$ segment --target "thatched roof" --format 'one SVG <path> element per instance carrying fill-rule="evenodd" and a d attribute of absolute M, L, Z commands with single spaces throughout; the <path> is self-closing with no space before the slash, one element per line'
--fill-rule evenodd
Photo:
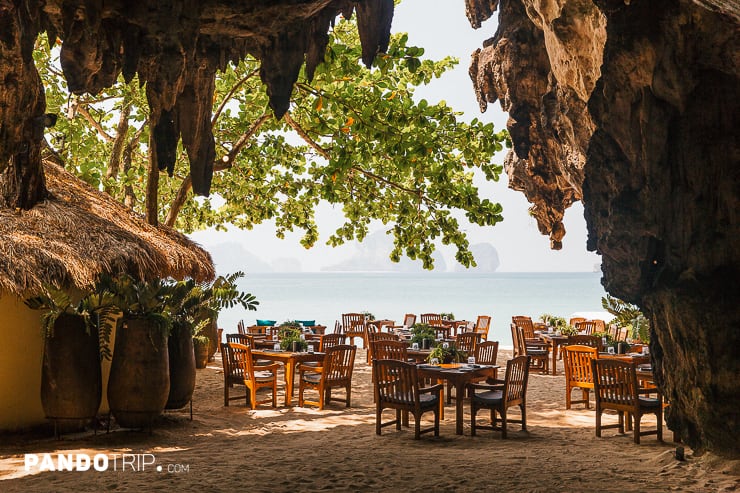
<path fill-rule="evenodd" d="M 46 283 L 61 287 L 92 287 L 101 273 L 113 273 L 126 272 L 139 279 L 192 277 L 197 280 L 209 280 L 214 278 L 215 270 L 209 253 L 180 233 L 164 226 L 154 227 L 148 224 L 138 215 L 120 204 L 107 194 L 96 190 L 55 164 L 45 163 L 44 167 L 49 195 L 48 199 L 27 211 L 0 209 L 0 290 L 24 296 L 38 291 Z"/>

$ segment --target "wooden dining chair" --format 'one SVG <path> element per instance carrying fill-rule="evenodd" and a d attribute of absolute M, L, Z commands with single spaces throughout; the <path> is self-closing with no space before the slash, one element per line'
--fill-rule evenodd
<path fill-rule="evenodd" d="M 401 430 L 402 421 L 402 413 L 412 414 L 415 420 L 414 439 L 419 439 L 422 433 L 434 432 L 434 436 L 439 436 L 439 415 L 442 384 L 437 384 L 430 387 L 421 387 L 416 365 L 403 361 L 388 359 L 374 359 L 373 364 L 373 370 L 375 375 L 374 390 L 376 409 L 376 434 L 381 436 L 381 428 L 388 426 L 395 425 L 397 430 Z M 423 414 L 430 411 L 434 413 L 434 424 L 431 428 L 421 429 L 421 418 Z M 384 409 L 395 409 L 395 419 L 387 422 L 382 422 L 382 414 Z"/>
<path fill-rule="evenodd" d="M 253 410 L 260 404 L 271 402 L 273 409 L 277 404 L 277 372 L 280 364 L 275 363 L 261 366 L 256 370 L 253 360 L 250 347 L 242 344 L 229 342 L 221 345 L 222 358 L 224 373 L 224 406 L 228 406 L 231 400 L 246 398 L 246 405 Z M 272 392 L 272 399 L 257 401 L 257 391 L 261 388 L 270 388 Z M 244 385 L 246 389 L 245 396 L 230 396 L 230 390 L 235 385 Z"/>
<path fill-rule="evenodd" d="M 581 403 L 585 405 L 586 409 L 590 409 L 590 391 L 594 389 L 594 384 L 593 373 L 591 365 L 592 360 L 598 358 L 598 348 L 590 345 L 569 344 L 563 347 L 562 352 L 565 371 L 566 397 L 566 409 L 571 409 L 571 405 Z M 572 400 L 572 390 L 576 388 L 582 389 L 582 400 Z"/>
<path fill-rule="evenodd" d="M 376 357 L 374 353 L 375 342 L 386 341 L 399 341 L 399 338 L 397 334 L 386 332 L 368 332 L 367 357 L 367 362 L 370 366 L 372 364 L 372 360 Z M 405 343 L 403 343 L 405 347 Z"/>
<path fill-rule="evenodd" d="M 569 345 L 578 345 L 589 346 L 597 349 L 598 352 L 604 352 L 603 341 L 601 337 L 590 335 L 583 335 L 577 334 L 575 335 L 569 335 L 567 343 Z"/>
<path fill-rule="evenodd" d="M 473 383 L 469 384 L 471 409 L 471 436 L 475 436 L 478 428 L 489 429 L 501 432 L 503 440 L 507 438 L 507 423 L 521 423 L 522 430 L 526 431 L 526 397 L 530 360 L 530 356 L 522 355 L 508 361 L 504 380 L 492 385 L 488 384 Z M 491 425 L 478 425 L 476 418 L 477 412 L 481 409 L 489 409 L 491 413 Z M 508 415 L 508 408 L 518 406 L 520 410 L 521 419 L 511 419 Z M 498 425 L 497 414 L 501 416 L 501 426 Z"/>
<path fill-rule="evenodd" d="M 248 333 L 246 331 L 245 325 L 243 320 L 239 320 L 237 324 L 237 329 L 239 334 L 244 334 Z"/>
<path fill-rule="evenodd" d="M 611 359 L 593 359 L 591 363 L 593 372 L 596 407 L 596 436 L 600 438 L 602 429 L 618 428 L 620 433 L 625 433 L 625 415 L 629 425 L 632 425 L 634 442 L 639 445 L 641 436 L 656 434 L 658 441 L 662 441 L 663 413 L 663 405 L 660 393 L 654 398 L 643 395 L 656 391 L 653 389 L 643 389 L 639 387 L 634 363 Z M 644 414 L 656 414 L 657 426 L 655 430 L 647 431 L 641 431 L 641 419 Z M 618 424 L 602 425 L 602 412 L 607 409 L 615 410 L 618 414 Z"/>
<path fill-rule="evenodd" d="M 586 318 L 582 317 L 572 317 L 574 318 L 570 318 L 568 324 L 573 327 L 575 327 L 576 323 L 586 321 Z"/>
<path fill-rule="evenodd" d="M 585 321 L 576 322 L 575 326 L 576 330 L 580 333 L 585 333 L 586 335 L 590 335 L 596 332 L 597 323 L 591 320 L 590 320 Z"/>
<path fill-rule="evenodd" d="M 301 366 L 299 371 L 300 375 L 299 394 L 299 406 L 303 407 L 306 404 L 317 405 L 320 411 L 332 401 L 344 402 L 346 406 L 350 408 L 352 377 L 357 346 L 342 344 L 327 349 L 321 366 L 313 367 Z M 331 393 L 334 387 L 344 388 L 345 392 L 345 398 L 332 398 Z M 304 394 L 307 389 L 314 390 L 318 393 L 317 400 L 313 401 L 304 399 Z"/>
<path fill-rule="evenodd" d="M 441 323 L 441 315 L 437 313 L 425 313 L 420 315 L 420 316 L 421 323 L 424 323 L 429 325 Z"/>
<path fill-rule="evenodd" d="M 535 345 L 525 339 L 524 335 L 523 328 L 515 325 L 513 331 L 516 331 L 516 342 L 518 345 L 518 355 L 525 355 L 530 356 L 530 363 L 533 369 L 538 370 L 543 374 L 547 374 L 549 370 L 549 360 L 550 358 L 548 345 L 542 346 L 541 344 Z"/>
<path fill-rule="evenodd" d="M 349 343 L 354 344 L 355 337 L 359 337 L 367 346 L 367 342 L 365 339 L 365 328 L 366 322 L 365 315 L 361 313 L 344 313 L 342 316 L 342 325 L 341 332 L 344 333 Z"/>
<path fill-rule="evenodd" d="M 474 327 L 474 332 L 479 335 L 481 341 L 486 341 L 487 339 L 491 321 L 491 317 L 486 315 L 479 315 Z"/>
<path fill-rule="evenodd" d="M 319 341 L 318 352 L 325 352 L 329 348 L 341 344 L 345 344 L 346 336 L 341 333 L 331 333 L 327 334 L 320 335 Z"/>

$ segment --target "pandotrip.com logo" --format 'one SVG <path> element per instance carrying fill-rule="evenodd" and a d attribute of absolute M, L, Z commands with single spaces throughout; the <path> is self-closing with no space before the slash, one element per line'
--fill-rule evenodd
<path fill-rule="evenodd" d="M 120 472 L 144 472 L 149 471 L 171 473 L 187 473 L 190 469 L 189 464 L 169 463 L 158 463 L 156 456 L 151 453 L 116 453 L 104 454 L 70 453 L 66 454 L 58 453 L 53 454 L 46 453 L 42 454 L 24 454 L 24 465 L 25 471 L 31 473 L 56 471 L 97 472 L 115 471 Z"/>

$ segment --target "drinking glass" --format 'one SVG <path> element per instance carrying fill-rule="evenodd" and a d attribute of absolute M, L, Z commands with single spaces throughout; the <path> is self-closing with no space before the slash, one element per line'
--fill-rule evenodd
<path fill-rule="evenodd" d="M 475 364 L 475 357 L 473 356 L 469 356 L 467 360 L 468 364 Z"/>
<path fill-rule="evenodd" d="M 280 345 L 277 341 L 274 345 L 274 350 L 280 350 Z"/>
<path fill-rule="evenodd" d="M 415 342 L 413 343 L 412 344 L 412 349 L 414 350 L 418 350 L 419 348 L 419 344 Z"/>
<path fill-rule="evenodd" d="M 607 350 L 608 354 L 614 354 L 615 351 L 613 346 L 609 346 Z"/>
<path fill-rule="evenodd" d="M 439 359 L 437 358 L 432 358 L 430 361 L 431 364 L 434 365 L 438 365 L 439 363 Z"/>

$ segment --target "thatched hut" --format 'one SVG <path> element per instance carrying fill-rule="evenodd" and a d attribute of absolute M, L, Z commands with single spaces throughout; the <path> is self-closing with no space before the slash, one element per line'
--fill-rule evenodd
<path fill-rule="evenodd" d="M 139 279 L 192 277 L 197 280 L 212 280 L 216 274 L 209 254 L 185 236 L 169 228 L 147 225 L 137 214 L 119 204 L 108 195 L 94 189 L 56 165 L 47 163 L 44 167 L 49 197 L 28 211 L 0 209 L 0 333 L 3 337 L 0 352 L 0 430 L 18 429 L 42 423 L 44 419 L 39 394 L 43 342 L 39 322 L 40 313 L 25 307 L 23 299 L 40 291 L 45 283 L 73 290 L 92 287 L 100 274 L 126 272 Z"/>

